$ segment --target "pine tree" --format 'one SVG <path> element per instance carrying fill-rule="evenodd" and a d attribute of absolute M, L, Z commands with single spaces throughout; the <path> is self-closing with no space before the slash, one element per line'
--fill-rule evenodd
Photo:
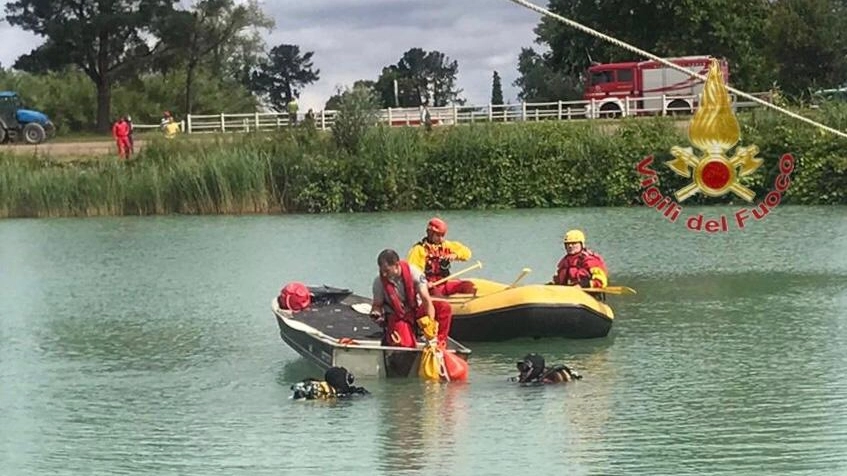
<path fill-rule="evenodd" d="M 492 84 L 491 103 L 493 105 L 503 105 L 503 94 L 502 90 L 501 79 L 497 71 L 494 71 L 493 74 Z"/>

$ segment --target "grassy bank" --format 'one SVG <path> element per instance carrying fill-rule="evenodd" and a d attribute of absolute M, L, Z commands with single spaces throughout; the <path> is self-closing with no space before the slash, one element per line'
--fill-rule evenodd
<path fill-rule="evenodd" d="M 671 159 L 670 147 L 690 145 L 685 133 L 666 118 L 622 120 L 616 127 L 599 127 L 597 122 L 557 122 L 514 124 L 492 124 L 439 128 L 429 132 L 408 128 L 371 129 L 353 155 L 336 147 L 329 134 L 301 131 L 211 139 L 205 141 L 153 140 L 135 160 L 126 163 L 113 159 L 64 162 L 0 155 L 0 217 L 23 217 L 118 215 L 313 212 L 587 206 L 614 206 L 640 204 L 640 180 L 634 165 L 646 155 L 655 154 L 653 168 L 660 174 L 660 188 L 669 194 L 688 182 L 674 175 L 661 162 Z M 795 120 L 763 110 L 738 116 L 742 124 L 742 145 L 757 144 L 766 163 L 746 183 L 762 198 L 778 175 L 777 158 L 786 151 L 795 154 L 798 166 L 782 203 L 817 204 L 847 204 L 847 141 Z M 847 127 L 847 107 L 831 107 L 816 112 L 818 121 L 843 130 Z M 685 203 L 717 203 L 721 199 L 704 199 L 698 195 Z"/>

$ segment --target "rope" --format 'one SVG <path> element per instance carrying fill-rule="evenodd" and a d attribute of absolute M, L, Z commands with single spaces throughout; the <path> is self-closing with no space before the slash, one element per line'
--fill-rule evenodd
<path fill-rule="evenodd" d="M 656 61 L 676 70 L 706 82 L 706 76 L 691 71 L 648 52 L 592 29 L 577 22 L 561 16 L 525 0 L 508 0 L 536 12 L 556 19 L 570 26 L 607 41 L 615 45 Z M 790 111 L 727 85 L 728 90 L 740 96 L 804 122 L 847 139 L 847 133 L 830 127 Z"/>

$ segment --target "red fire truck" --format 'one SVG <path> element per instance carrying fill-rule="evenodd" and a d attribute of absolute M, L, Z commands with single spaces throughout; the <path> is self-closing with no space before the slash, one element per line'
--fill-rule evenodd
<path fill-rule="evenodd" d="M 589 66 L 583 100 L 592 101 L 587 107 L 587 116 L 594 118 L 598 117 L 652 114 L 688 113 L 695 111 L 704 82 L 652 59 L 648 61 L 598 64 Z M 688 56 L 687 57 L 667 58 L 667 61 L 704 76 L 707 74 L 712 56 Z M 728 63 L 724 58 L 720 62 L 724 82 L 728 83 L 729 78 Z"/>

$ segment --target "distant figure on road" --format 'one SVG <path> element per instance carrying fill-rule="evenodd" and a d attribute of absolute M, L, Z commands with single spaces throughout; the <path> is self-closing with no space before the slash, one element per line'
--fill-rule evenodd
<path fill-rule="evenodd" d="M 308 128 L 314 128 L 316 124 L 315 125 L 316 117 L 315 119 L 315 114 L 312 108 L 310 108 L 307 112 L 304 117 L 304 126 Z"/>
<path fill-rule="evenodd" d="M 297 116 L 299 108 L 299 105 L 296 97 L 292 97 L 290 101 L 289 101 L 287 105 L 287 109 L 289 117 L 290 125 L 296 125 L 297 121 Z"/>
<path fill-rule="evenodd" d="M 172 139 L 181 132 L 180 124 L 177 122 L 173 116 L 166 112 L 169 115 L 166 117 L 167 121 L 166 122 L 164 117 L 162 127 L 165 138 Z"/>
<path fill-rule="evenodd" d="M 118 154 L 121 159 L 129 159 L 131 154 L 130 130 L 131 126 L 127 121 L 125 117 L 120 117 L 114 124 L 112 128 L 112 133 L 117 145 Z"/>

